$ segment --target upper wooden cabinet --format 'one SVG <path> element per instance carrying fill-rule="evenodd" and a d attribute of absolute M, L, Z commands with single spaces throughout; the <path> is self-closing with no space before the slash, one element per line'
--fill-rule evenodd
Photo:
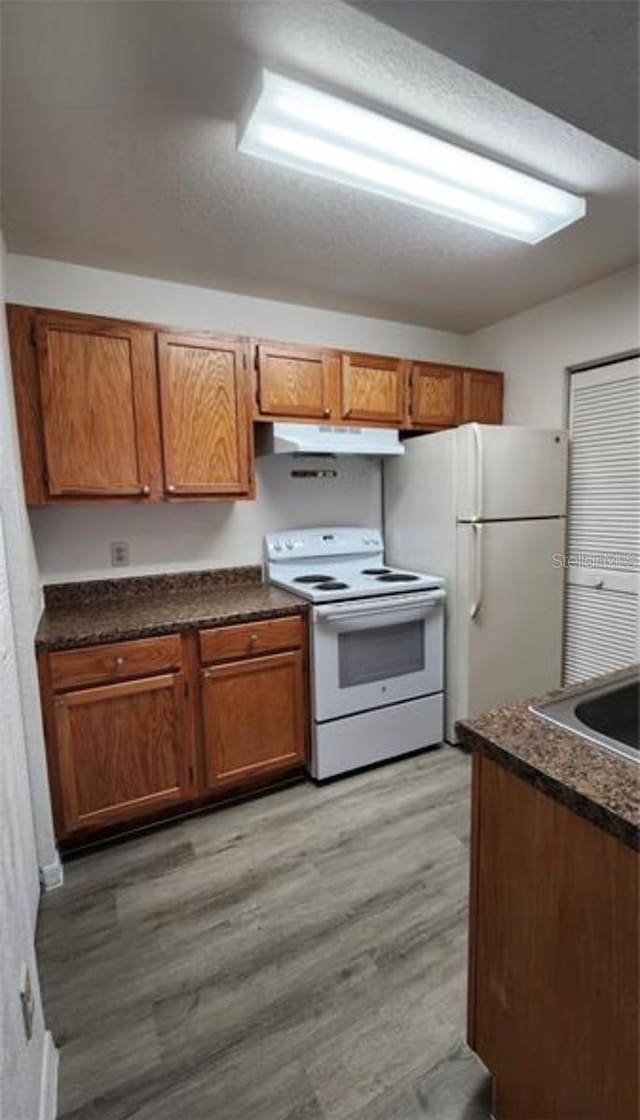
<path fill-rule="evenodd" d="M 409 363 L 400 359 L 361 354 L 342 354 L 341 369 L 340 416 L 343 420 L 385 423 L 390 426 L 404 426 L 406 411 L 406 382 Z"/>
<path fill-rule="evenodd" d="M 251 482 L 250 401 L 245 344 L 238 340 L 213 339 L 209 336 L 176 334 L 158 332 L 158 341 L 161 429 L 164 472 L 164 490 L 169 495 L 214 495 L 248 494 Z"/>
<path fill-rule="evenodd" d="M 411 368 L 410 412 L 413 425 L 428 428 L 449 427 L 457 425 L 460 421 L 462 397 L 461 375 L 459 369 L 423 362 L 414 362 Z"/>
<path fill-rule="evenodd" d="M 431 430 L 467 422 L 502 423 L 502 374 L 384 356 L 229 337 L 71 313 L 8 305 L 7 312 L 16 405 L 27 505 L 87 501 L 138 501 L 250 498 L 254 496 L 254 445 L 252 421 L 273 419 Z M 255 405 L 251 400 L 255 375 Z"/>
<path fill-rule="evenodd" d="M 245 341 L 206 334 L 165 331 L 157 327 L 73 314 L 9 306 L 8 319 L 26 498 L 29 505 L 93 499 L 155 501 L 171 498 L 251 497 L 253 492 L 253 445 L 250 408 L 250 379 Z"/>
<path fill-rule="evenodd" d="M 491 371 L 464 369 L 462 373 L 462 409 L 460 422 L 464 423 L 472 421 L 489 424 L 501 424 L 503 416 L 503 379 L 502 374 Z"/>
<path fill-rule="evenodd" d="M 157 484 L 156 454 L 158 428 L 155 395 L 155 363 L 153 331 L 79 316 L 38 313 L 34 322 L 44 444 L 45 484 L 50 496 L 149 496 Z"/>
<path fill-rule="evenodd" d="M 259 416 L 316 419 L 330 418 L 332 411 L 332 369 L 338 359 L 331 351 L 314 348 L 266 343 L 258 343 L 256 352 L 257 404 Z"/>

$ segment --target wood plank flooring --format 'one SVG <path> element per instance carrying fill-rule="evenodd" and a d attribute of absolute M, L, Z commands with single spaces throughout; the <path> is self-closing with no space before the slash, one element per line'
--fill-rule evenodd
<path fill-rule="evenodd" d="M 464 1027 L 469 810 L 469 761 L 462 753 L 446 747 L 319 787 L 306 783 L 187 821 L 66 864 L 64 889 L 44 897 L 37 943 L 46 1015 L 61 1053 L 60 1116 L 68 1120 L 327 1120 L 483 1120 L 489 1116 L 487 1074 L 463 1044 Z"/>

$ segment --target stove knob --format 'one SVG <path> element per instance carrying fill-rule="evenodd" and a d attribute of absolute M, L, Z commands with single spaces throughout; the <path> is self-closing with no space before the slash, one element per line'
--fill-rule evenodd
<path fill-rule="evenodd" d="M 285 542 L 285 546 L 287 550 L 292 550 L 294 546 L 294 542 L 291 540 L 286 540 Z"/>
<path fill-rule="evenodd" d="M 280 541 L 276 541 L 275 543 L 274 541 L 273 547 L 274 551 L 278 552 L 282 551 L 282 545 Z"/>

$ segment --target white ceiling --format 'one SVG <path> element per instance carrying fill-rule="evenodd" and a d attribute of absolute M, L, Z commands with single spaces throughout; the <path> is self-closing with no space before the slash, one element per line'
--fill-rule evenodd
<path fill-rule="evenodd" d="M 640 9 L 637 0 L 519 0 L 507 3 L 490 0 L 349 0 L 354 6 L 559 117 L 637 158 L 640 149 L 638 60 L 639 56 Z"/>
<path fill-rule="evenodd" d="M 625 267 L 638 257 L 637 166 L 634 160 L 349 5 L 332 2 L 109 2 L 3 2 L 3 222 L 8 248 L 18 252 L 467 332 Z M 260 63 L 383 109 L 588 196 L 588 218 L 538 246 L 526 246 L 452 221 L 239 155 L 235 148 L 235 122 Z"/>

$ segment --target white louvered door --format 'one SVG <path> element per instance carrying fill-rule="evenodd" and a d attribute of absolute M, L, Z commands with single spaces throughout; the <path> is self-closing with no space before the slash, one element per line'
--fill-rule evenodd
<path fill-rule="evenodd" d="M 570 421 L 571 437 L 567 545 L 568 560 L 565 617 L 564 680 L 568 684 L 632 663 L 640 657 L 640 624 L 638 595 L 640 528 L 640 360 L 635 358 L 572 375 L 570 383 Z"/>

